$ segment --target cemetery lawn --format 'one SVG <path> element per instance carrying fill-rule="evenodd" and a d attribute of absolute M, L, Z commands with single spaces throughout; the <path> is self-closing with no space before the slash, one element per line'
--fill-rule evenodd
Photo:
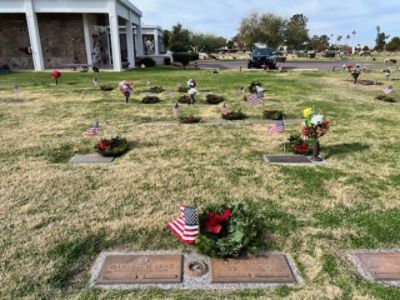
<path fill-rule="evenodd" d="M 18 73 L 0 76 L 0 123 L 1 133 L 0 156 L 0 299 L 52 299 L 59 298 L 84 299 L 159 298 L 200 299 L 222 298 L 267 299 L 271 298 L 308 299 L 400 299 L 400 289 L 370 283 L 360 277 L 345 255 L 349 249 L 400 248 L 400 103 L 387 103 L 373 99 L 382 92 L 384 86 L 353 86 L 348 72 L 278 73 L 223 71 L 218 75 L 212 75 L 210 71 L 167 69 L 149 69 L 122 73 L 101 73 L 97 75 L 101 83 L 116 86 L 120 80 L 127 79 L 134 81 L 135 92 L 128 105 L 119 91 L 103 92 L 93 87 L 93 73 L 63 73 L 58 86 L 54 85 L 49 73 Z M 180 203 L 195 205 L 200 211 L 210 204 L 236 200 L 251 201 L 268 210 L 269 232 L 268 250 L 285 252 L 291 256 L 305 281 L 302 287 L 239 291 L 163 291 L 159 290 L 105 291 L 88 288 L 88 272 L 100 251 L 129 251 L 162 250 L 191 251 L 190 247 L 183 246 L 163 225 L 177 217 Z M 285 137 L 300 130 L 298 125 L 288 126 L 284 135 L 266 136 L 266 125 L 203 126 L 199 125 L 164 126 L 150 123 L 174 120 L 171 110 L 175 101 L 169 99 L 168 89 L 176 90 L 177 82 L 185 84 L 190 77 L 198 82 L 198 105 L 192 108 L 181 104 L 181 111 L 208 119 L 220 119 L 219 107 L 205 105 L 205 96 L 210 92 L 226 96 L 228 108 L 240 108 L 252 118 L 261 118 L 263 108 L 282 109 L 290 119 L 301 118 L 302 109 L 310 105 L 336 121 L 329 134 L 321 139 L 323 156 L 329 160 L 329 166 L 321 168 L 284 167 L 266 165 L 261 158 L 264 153 L 282 153 Z M 131 151 L 110 165 L 76 166 L 68 163 L 72 155 L 91 153 L 96 139 L 86 140 L 82 134 L 98 117 L 105 137 L 119 134 L 131 141 Z M 247 87 L 254 80 L 262 81 L 268 100 L 262 106 L 248 107 L 236 93 L 241 85 Z M 146 92 L 146 79 L 165 88 L 160 104 L 144 105 L 139 102 Z M 362 73 L 360 79 L 384 79 L 383 73 Z M 400 101 L 400 81 L 392 81 L 396 98 Z M 19 84 L 20 94 L 14 95 L 14 83 Z M 396 71 L 391 78 L 400 78 Z"/>

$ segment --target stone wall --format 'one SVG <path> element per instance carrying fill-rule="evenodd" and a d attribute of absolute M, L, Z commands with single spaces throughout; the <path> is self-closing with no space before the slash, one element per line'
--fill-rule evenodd
<path fill-rule="evenodd" d="M 25 14 L 0 14 L 0 66 L 6 64 L 15 69 L 33 69 L 33 63 L 32 56 L 29 52 L 30 44 L 29 36 Z"/>
<path fill-rule="evenodd" d="M 84 36 L 82 14 L 37 14 L 38 21 L 45 66 L 47 68 L 61 68 L 66 64 L 86 64 L 87 60 Z"/>

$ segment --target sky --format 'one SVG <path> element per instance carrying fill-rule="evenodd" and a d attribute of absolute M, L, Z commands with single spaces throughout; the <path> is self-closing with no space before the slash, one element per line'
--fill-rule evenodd
<path fill-rule="evenodd" d="M 309 18 L 310 35 L 332 34 L 346 36 L 354 30 L 358 33 L 352 43 L 371 46 L 375 44 L 376 26 L 380 24 L 381 30 L 392 37 L 400 35 L 400 0 L 340 0 L 336 1 L 304 0 L 275 0 L 271 1 L 265 0 L 202 0 L 147 0 L 143 1 L 131 0 L 144 13 L 143 22 L 147 25 L 158 25 L 165 29 L 170 29 L 178 22 L 196 32 L 211 33 L 230 38 L 237 33 L 241 19 L 253 12 L 271 12 L 284 17 L 289 17 L 295 14 L 302 13 Z"/>

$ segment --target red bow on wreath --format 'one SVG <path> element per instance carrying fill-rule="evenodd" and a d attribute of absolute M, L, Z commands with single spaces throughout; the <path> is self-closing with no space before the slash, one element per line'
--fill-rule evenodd
<path fill-rule="evenodd" d="M 219 234 L 221 231 L 222 227 L 221 223 L 225 221 L 231 217 L 231 211 L 229 210 L 225 210 L 223 214 L 219 215 L 213 212 L 209 212 L 208 215 L 207 219 L 205 222 L 205 226 L 208 233 Z"/>

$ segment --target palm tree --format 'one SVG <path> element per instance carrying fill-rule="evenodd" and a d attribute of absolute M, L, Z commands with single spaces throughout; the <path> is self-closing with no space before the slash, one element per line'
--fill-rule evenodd
<path fill-rule="evenodd" d="M 353 39 L 353 44 L 355 49 L 355 47 L 356 39 L 355 41 L 356 33 L 357 33 L 354 29 L 352 33 Z"/>
<path fill-rule="evenodd" d="M 347 35 L 346 38 L 346 42 L 347 46 L 348 46 L 351 36 L 352 35 Z"/>

